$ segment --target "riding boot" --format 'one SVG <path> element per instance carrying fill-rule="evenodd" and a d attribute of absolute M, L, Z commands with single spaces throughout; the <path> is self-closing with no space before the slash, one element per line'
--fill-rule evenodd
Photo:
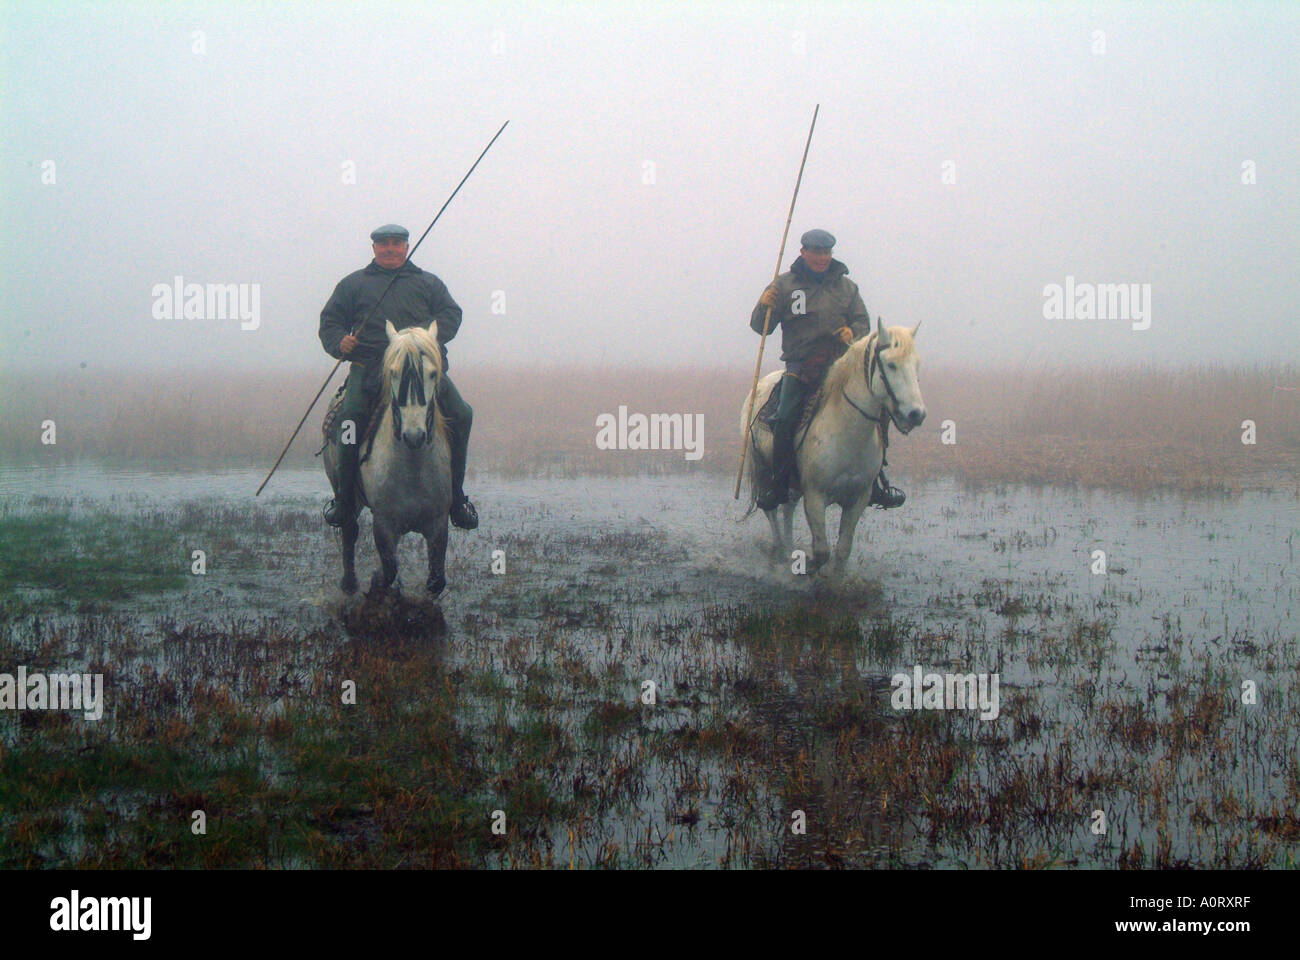
<path fill-rule="evenodd" d="M 788 484 L 795 460 L 794 438 L 808 389 L 803 380 L 788 370 L 780 381 L 777 414 L 772 424 L 773 432 L 773 449 L 769 489 L 756 499 L 756 505 L 765 512 L 789 500 Z"/>
<path fill-rule="evenodd" d="M 339 445 L 339 457 L 340 455 L 337 496 L 326 506 L 324 518 L 328 525 L 342 527 L 347 518 L 356 514 L 355 499 L 356 477 L 359 454 L 358 443 Z"/>
<path fill-rule="evenodd" d="M 324 509 L 324 520 L 332 526 L 340 527 L 350 518 L 356 516 L 356 493 L 360 454 L 360 445 L 368 424 L 373 393 L 366 389 L 367 369 L 354 363 L 347 380 L 343 404 L 339 410 L 334 439 L 339 451 L 339 467 L 336 496 Z M 349 442 L 344 442 L 346 433 Z M 345 424 L 350 424 L 346 432 Z"/>
<path fill-rule="evenodd" d="M 886 509 L 898 507 L 904 503 L 906 496 L 902 490 L 891 485 L 887 479 L 882 468 L 874 481 L 870 498 L 868 504 Z"/>
<path fill-rule="evenodd" d="M 773 457 L 769 488 L 755 501 L 758 508 L 765 511 L 769 511 L 789 501 L 789 477 L 795 460 L 794 439 L 797 424 L 792 421 L 778 420 L 773 425 Z"/>
<path fill-rule="evenodd" d="M 469 438 L 472 427 L 473 410 L 463 399 L 449 378 L 444 377 L 442 383 L 442 395 L 440 403 L 447 415 L 448 439 L 450 450 L 450 463 L 452 487 L 452 504 L 449 515 L 450 522 L 460 529 L 471 530 L 477 528 L 479 521 L 477 511 L 463 490 L 467 463 Z"/>

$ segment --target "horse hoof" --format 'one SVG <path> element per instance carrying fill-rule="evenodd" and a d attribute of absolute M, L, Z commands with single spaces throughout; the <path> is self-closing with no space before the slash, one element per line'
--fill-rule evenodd
<path fill-rule="evenodd" d="M 340 580 L 340 589 L 346 594 L 350 595 L 355 593 L 358 587 L 358 583 L 355 574 L 347 574 Z"/>
<path fill-rule="evenodd" d="M 377 571 L 372 575 L 368 595 L 381 596 L 388 593 L 390 585 L 385 582 L 383 572 Z"/>
<path fill-rule="evenodd" d="M 441 576 L 437 578 L 430 578 L 427 582 L 426 586 L 430 598 L 435 599 L 439 598 L 445 590 L 447 583 L 445 576 Z"/>

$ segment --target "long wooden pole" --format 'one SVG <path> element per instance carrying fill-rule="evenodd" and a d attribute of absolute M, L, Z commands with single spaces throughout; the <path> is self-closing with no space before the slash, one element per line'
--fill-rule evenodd
<path fill-rule="evenodd" d="M 312 410 L 345 358 L 340 358 L 335 364 L 295 428 L 291 436 L 268 474 L 256 491 L 255 496 L 260 494 L 282 461 Z M 509 123 L 506 120 L 450 195 L 407 256 L 408 261 L 413 256 L 418 248 L 452 200 Z M 387 293 L 397 278 L 396 272 L 381 294 L 379 299 L 369 313 L 351 334 L 355 335 L 364 328 L 377 311 Z"/>
<path fill-rule="evenodd" d="M 740 491 L 752 424 L 752 413 L 766 339 L 769 331 L 772 307 L 768 306 L 765 314 L 764 327 L 760 341 L 753 379 L 747 405 L 745 419 L 745 429 L 733 499 L 738 499 Z M 780 275 L 789 230 L 819 109 L 818 103 L 815 108 L 785 226 L 773 278 L 773 284 Z"/>

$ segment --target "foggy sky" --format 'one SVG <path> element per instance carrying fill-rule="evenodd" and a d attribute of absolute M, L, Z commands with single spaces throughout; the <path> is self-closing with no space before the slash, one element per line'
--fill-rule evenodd
<path fill-rule="evenodd" d="M 926 363 L 1195 362 L 1299 359 L 1300 158 L 1300 5 L 665 3 L 17 4 L 0 7 L 4 267 L 0 274 L 0 371 L 43 367 L 259 369 L 329 369 L 316 337 L 320 310 L 339 279 L 370 262 L 369 230 L 395 220 L 417 237 L 502 121 L 512 122 L 413 259 L 445 281 L 466 315 L 451 352 L 452 371 L 482 364 L 752 365 L 758 338 L 747 329 L 750 310 L 771 277 L 813 105 L 822 105 L 782 269 L 797 255 L 799 234 L 813 226 L 831 230 L 871 313 L 893 324 L 925 323 L 917 342 Z M 1044 286 L 1075 282 L 1151 284 L 1151 328 L 1135 331 L 1127 320 L 1045 320 Z M 186 282 L 258 284 L 260 327 L 242 331 L 238 320 L 155 319 L 153 289 L 180 274 Z"/>

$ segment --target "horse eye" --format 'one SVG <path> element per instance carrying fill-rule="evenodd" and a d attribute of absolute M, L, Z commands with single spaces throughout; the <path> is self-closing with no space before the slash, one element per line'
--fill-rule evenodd
<path fill-rule="evenodd" d="M 896 370 L 897 366 L 895 362 L 891 361 L 887 364 L 890 370 Z"/>

